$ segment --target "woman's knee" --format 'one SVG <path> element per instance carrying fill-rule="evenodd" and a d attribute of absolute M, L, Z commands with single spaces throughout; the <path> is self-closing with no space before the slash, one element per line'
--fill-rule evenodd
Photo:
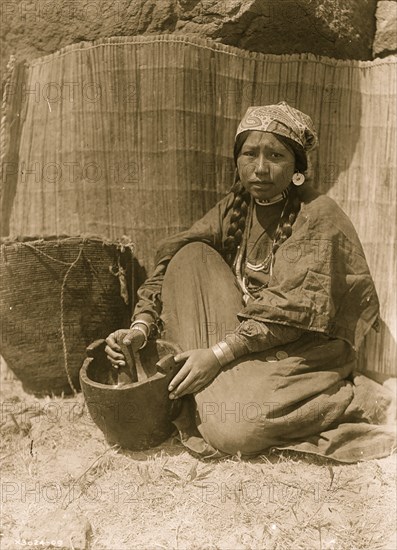
<path fill-rule="evenodd" d="M 200 242 L 193 242 L 187 244 L 180 249 L 173 257 L 170 262 L 170 265 L 177 263 L 182 262 L 186 265 L 199 265 L 200 263 L 204 264 L 208 263 L 212 259 L 222 259 L 220 254 L 213 248 L 207 244 Z"/>
<path fill-rule="evenodd" d="M 254 455 L 273 445 L 275 440 L 274 426 L 269 418 L 267 418 L 263 411 L 254 410 L 253 403 L 246 407 L 241 407 L 239 403 L 235 403 L 233 407 L 230 406 L 226 407 L 224 403 L 207 403 L 203 403 L 198 428 L 204 439 L 214 447 L 225 453 L 234 455 L 240 453 L 243 455 Z"/>
<path fill-rule="evenodd" d="M 229 296 L 233 288 L 237 285 L 232 271 L 219 252 L 204 243 L 198 242 L 194 242 L 185 245 L 174 255 L 170 262 L 166 272 L 164 284 L 168 284 L 169 278 L 180 288 L 184 281 L 191 282 L 193 280 L 195 285 L 204 285 L 207 289 L 215 286 L 219 292 L 226 292 Z M 238 295 L 241 295 L 239 290 Z"/>

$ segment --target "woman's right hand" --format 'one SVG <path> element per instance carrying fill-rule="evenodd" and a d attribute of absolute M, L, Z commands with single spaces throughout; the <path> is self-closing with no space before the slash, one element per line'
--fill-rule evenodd
<path fill-rule="evenodd" d="M 140 330 L 132 329 L 119 329 L 109 335 L 106 339 L 107 347 L 106 345 L 105 351 L 109 360 L 113 365 L 114 367 L 118 368 L 125 365 L 125 358 L 120 348 L 120 344 L 123 344 L 127 346 L 131 345 L 132 350 L 136 351 L 141 348 L 145 341 L 145 335 Z"/>

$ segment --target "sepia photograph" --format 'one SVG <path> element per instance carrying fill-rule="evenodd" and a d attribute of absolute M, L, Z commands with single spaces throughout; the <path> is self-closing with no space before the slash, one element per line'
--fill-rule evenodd
<path fill-rule="evenodd" d="M 0 69 L 1 91 L 0 140 L 0 550 L 394 550 L 397 546 L 397 293 L 397 1 L 387 0 L 0 0 Z"/>

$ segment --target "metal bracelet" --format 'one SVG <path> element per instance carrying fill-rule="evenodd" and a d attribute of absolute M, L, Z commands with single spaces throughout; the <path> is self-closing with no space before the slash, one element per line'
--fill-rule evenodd
<path fill-rule="evenodd" d="M 227 364 L 226 359 L 221 349 L 218 345 L 219 344 L 216 344 L 210 348 L 212 352 L 213 352 L 219 363 L 221 367 L 225 366 Z"/>
<path fill-rule="evenodd" d="M 235 360 L 235 357 L 231 349 L 227 343 L 228 342 L 222 341 L 221 341 L 217 343 L 219 344 L 218 345 L 222 351 L 228 363 L 233 362 L 231 361 Z"/>
<path fill-rule="evenodd" d="M 148 340 L 148 336 L 145 330 L 141 327 L 134 325 L 136 326 L 131 325 L 130 330 L 135 330 L 139 331 L 144 335 L 145 339 L 144 343 L 142 345 L 139 349 L 143 349 L 146 345 Z"/>
<path fill-rule="evenodd" d="M 235 359 L 233 354 L 226 342 L 221 342 L 216 344 L 210 348 L 213 352 L 221 366 L 222 367 L 228 364 Z"/>
<path fill-rule="evenodd" d="M 147 327 L 148 331 L 147 334 L 149 335 L 151 331 L 152 326 L 146 321 L 137 319 L 138 320 L 134 320 L 131 325 L 130 328 L 133 328 L 135 325 L 140 324 L 141 324 Z"/>

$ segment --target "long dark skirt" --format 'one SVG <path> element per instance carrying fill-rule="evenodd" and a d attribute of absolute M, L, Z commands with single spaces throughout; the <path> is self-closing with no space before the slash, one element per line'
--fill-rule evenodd
<path fill-rule="evenodd" d="M 386 426 L 392 399 L 391 392 L 364 376 L 354 374 L 355 353 L 345 341 L 332 339 L 319 333 L 307 331 L 298 341 L 242 357 L 221 370 L 212 382 L 194 395 L 182 398 L 184 402 L 182 413 L 175 422 L 182 441 L 189 449 L 203 457 L 229 454 L 254 455 L 273 447 L 313 453 L 345 462 L 381 457 L 390 454 L 395 446 L 395 431 L 392 425 Z M 182 248 L 171 260 L 166 273 L 162 290 L 164 338 L 179 344 L 183 350 L 206 348 L 221 340 L 239 324 L 237 313 L 243 309 L 242 294 L 232 271 L 217 252 L 203 243 L 192 243 Z M 281 351 L 285 352 L 279 360 L 276 353 Z"/>

